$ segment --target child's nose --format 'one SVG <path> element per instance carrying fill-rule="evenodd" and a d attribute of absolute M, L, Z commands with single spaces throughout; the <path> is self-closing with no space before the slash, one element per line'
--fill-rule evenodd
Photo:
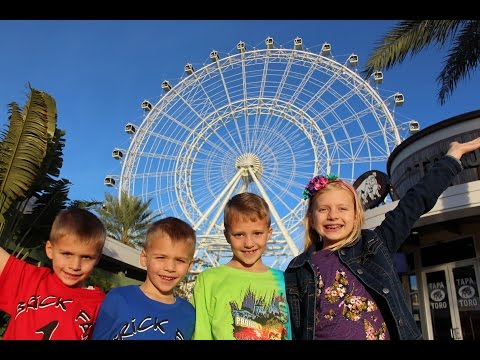
<path fill-rule="evenodd" d="M 252 236 L 247 234 L 246 236 L 245 234 L 244 241 L 244 246 L 247 247 L 252 246 L 254 244 Z"/>
<path fill-rule="evenodd" d="M 165 264 L 165 269 L 168 271 L 174 271 L 175 269 L 175 259 L 169 259 L 171 260 L 167 260 Z"/>
<path fill-rule="evenodd" d="M 338 218 L 338 211 L 335 209 L 331 209 L 328 214 L 329 216 L 329 218 L 334 219 Z"/>
<path fill-rule="evenodd" d="M 73 257 L 70 262 L 70 265 L 71 269 L 76 270 L 82 269 L 81 268 L 81 259 L 78 257 Z"/>

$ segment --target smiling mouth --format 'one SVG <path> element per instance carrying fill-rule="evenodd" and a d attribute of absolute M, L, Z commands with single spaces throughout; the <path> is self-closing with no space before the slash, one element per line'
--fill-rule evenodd
<path fill-rule="evenodd" d="M 171 281 L 175 280 L 175 277 L 161 276 L 159 276 L 162 280 Z"/>
<path fill-rule="evenodd" d="M 75 278 L 80 276 L 81 275 L 69 273 L 64 271 L 64 274 L 69 277 Z"/>
<path fill-rule="evenodd" d="M 328 230 L 335 230 L 339 229 L 343 227 L 343 225 L 327 225 L 324 227 Z"/>

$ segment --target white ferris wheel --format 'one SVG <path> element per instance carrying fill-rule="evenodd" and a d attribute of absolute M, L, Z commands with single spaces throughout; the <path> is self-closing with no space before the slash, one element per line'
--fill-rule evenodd
<path fill-rule="evenodd" d="M 295 38 L 292 48 L 275 47 L 273 38 L 268 37 L 263 48 L 249 49 L 244 42 L 239 42 L 233 55 L 221 56 L 214 49 L 210 54 L 211 62 L 196 70 L 190 63 L 185 65 L 185 74 L 178 83 L 162 82 L 163 94 L 155 104 L 145 101 L 141 104 L 146 113 L 139 127 L 129 122 L 124 129 L 132 136 L 128 150 L 114 149 L 113 156 L 122 160 L 122 168 L 118 186 L 119 197 L 122 191 L 141 197 L 145 201 L 152 198 L 152 209 L 163 216 L 176 216 L 192 224 L 197 233 L 196 263 L 193 272 L 225 262 L 231 258 L 230 248 L 223 235 L 223 208 L 229 198 L 239 192 L 248 191 L 261 195 L 271 207 L 273 234 L 264 256 L 269 266 L 283 268 L 303 247 L 303 218 L 305 207 L 302 192 L 309 179 L 314 175 L 333 173 L 352 183 L 363 173 L 372 169 L 383 169 L 390 152 L 402 141 L 390 108 L 403 104 L 403 95 L 395 92 L 390 98 L 382 99 L 375 86 L 382 82 L 383 74 L 377 71 L 371 79 L 364 80 L 356 71 L 358 56 L 352 53 L 342 65 L 332 57 L 330 44 L 324 43 L 319 52 L 314 53 L 304 48 L 301 38 Z M 115 186 L 115 176 L 106 176 L 105 185 Z"/>

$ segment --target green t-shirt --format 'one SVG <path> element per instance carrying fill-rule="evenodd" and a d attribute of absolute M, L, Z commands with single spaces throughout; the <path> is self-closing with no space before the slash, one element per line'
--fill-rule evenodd
<path fill-rule="evenodd" d="M 291 340 L 291 328 L 289 312 L 286 295 L 283 271 L 271 268 L 267 271 L 260 273 L 246 271 L 223 265 L 202 271 L 197 277 L 191 301 L 196 310 L 196 321 L 193 340 L 267 340 L 271 339 L 286 340 Z"/>

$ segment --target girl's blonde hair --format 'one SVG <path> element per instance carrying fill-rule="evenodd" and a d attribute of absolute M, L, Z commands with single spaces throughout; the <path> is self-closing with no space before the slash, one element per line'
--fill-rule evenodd
<path fill-rule="evenodd" d="M 320 235 L 315 231 L 311 225 L 311 220 L 313 208 L 313 204 L 319 195 L 329 191 L 342 190 L 340 189 L 346 190 L 352 194 L 354 202 L 355 219 L 352 231 L 345 239 L 324 248 L 334 251 L 344 247 L 354 242 L 360 235 L 364 222 L 364 211 L 360 197 L 358 195 L 351 185 L 340 179 L 335 179 L 327 182 L 323 187 L 312 194 L 308 199 L 307 208 L 304 219 L 305 232 L 304 245 L 304 250 L 310 249 L 313 245 L 322 241 Z"/>

